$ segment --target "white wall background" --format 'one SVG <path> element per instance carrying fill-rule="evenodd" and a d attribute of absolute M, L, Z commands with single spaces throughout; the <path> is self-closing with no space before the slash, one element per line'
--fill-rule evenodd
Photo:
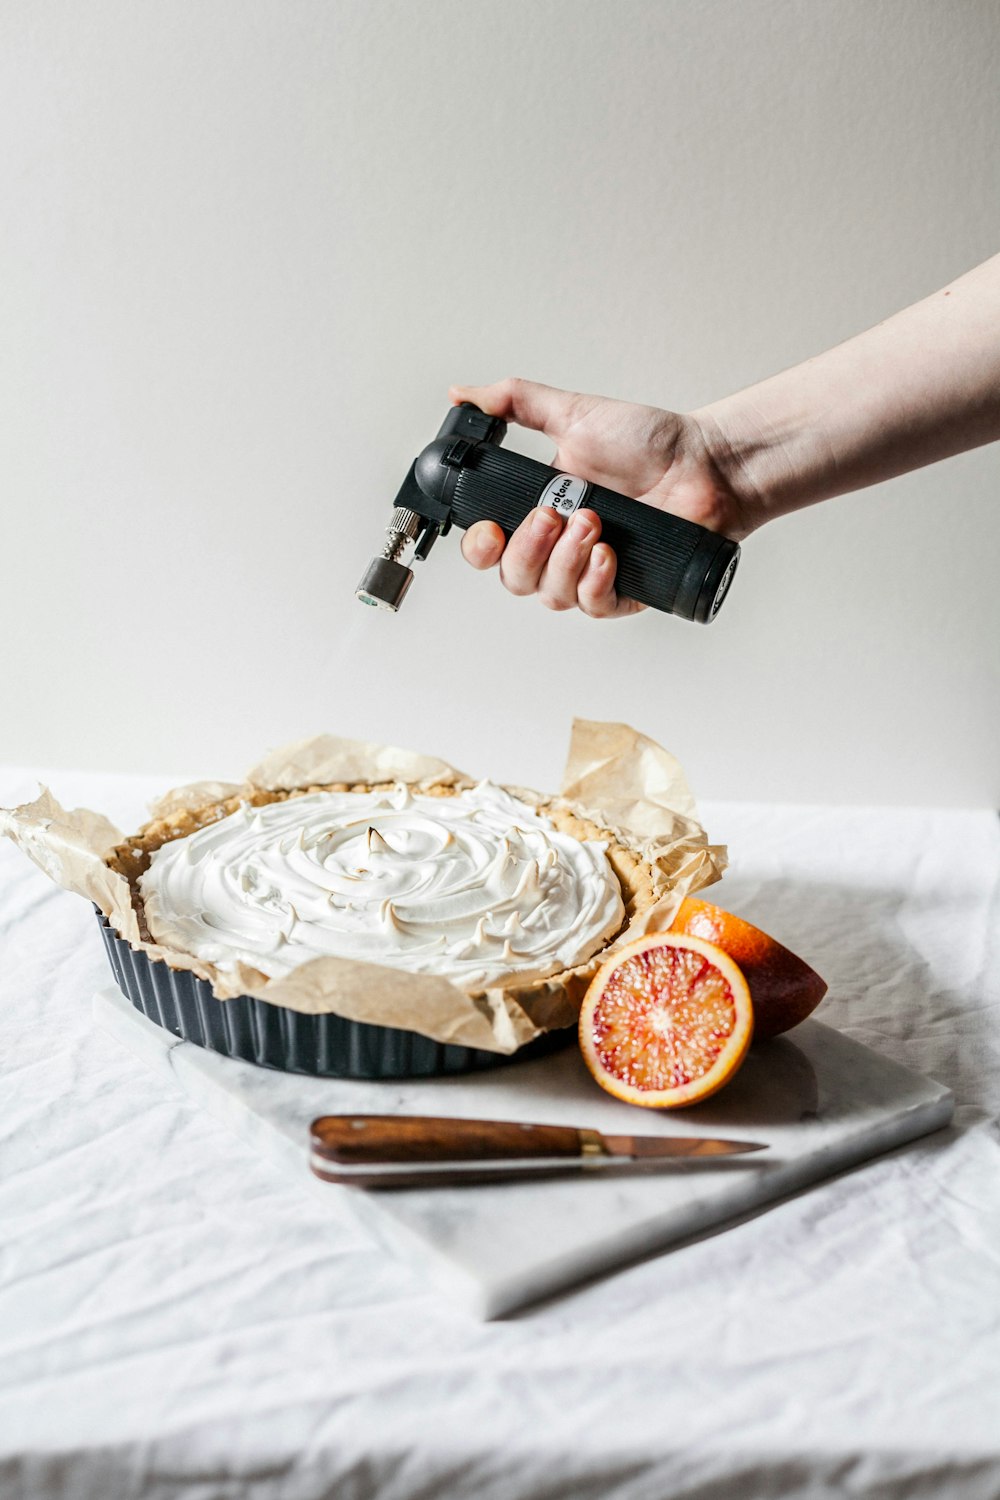
<path fill-rule="evenodd" d="M 236 775 L 266 746 L 323 729 L 413 745 L 506 780 L 554 784 L 572 714 L 630 720 L 674 749 L 701 797 L 993 805 L 1000 801 L 998 450 L 991 448 L 780 522 L 750 539 L 730 602 L 710 630 L 647 614 L 611 625 L 550 614 L 463 565 L 454 536 L 438 546 L 397 619 L 360 607 L 352 595 L 410 459 L 438 429 L 450 380 L 486 381 L 510 373 L 682 409 L 714 399 L 840 340 L 951 279 L 1000 245 L 1000 8 L 991 0 L 195 0 L 5 0 L 0 10 L 0 474 L 4 664 L 0 761 Z"/>

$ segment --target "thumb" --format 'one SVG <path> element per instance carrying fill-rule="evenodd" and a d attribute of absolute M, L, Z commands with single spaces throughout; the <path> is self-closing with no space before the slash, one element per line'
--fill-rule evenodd
<path fill-rule="evenodd" d="M 449 394 L 454 404 L 469 400 L 489 414 L 541 432 L 558 442 L 571 424 L 580 398 L 578 394 L 514 377 L 510 377 L 494 384 L 480 387 L 456 385 L 450 387 Z"/>

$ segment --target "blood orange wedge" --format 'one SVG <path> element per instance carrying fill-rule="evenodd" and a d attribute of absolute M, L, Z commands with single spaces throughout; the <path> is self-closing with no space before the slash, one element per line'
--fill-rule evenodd
<path fill-rule="evenodd" d="M 739 968 L 721 949 L 695 936 L 658 932 L 635 940 L 614 954 L 598 970 L 587 991 L 580 1015 L 580 1042 L 586 1065 L 601 1086 L 623 1101 L 651 1108 L 677 1108 L 693 1104 L 718 1090 L 733 1076 L 745 1057 L 752 1035 L 753 1013 L 749 989 Z"/>
<path fill-rule="evenodd" d="M 734 960 L 741 970 L 749 987 L 754 1010 L 754 1034 L 756 1040 L 763 1040 L 789 1030 L 810 1015 L 827 992 L 827 982 L 798 956 L 749 922 L 705 901 L 689 898 L 682 903 L 670 930 L 701 938 L 719 947 Z"/>

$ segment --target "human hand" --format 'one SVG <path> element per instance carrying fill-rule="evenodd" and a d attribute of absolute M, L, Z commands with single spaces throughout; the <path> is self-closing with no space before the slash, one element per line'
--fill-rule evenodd
<path fill-rule="evenodd" d="M 519 379 L 508 379 L 486 387 L 453 386 L 449 393 L 453 402 L 470 401 L 489 413 L 544 433 L 556 443 L 555 467 L 740 540 L 753 528 L 746 508 L 717 466 L 702 428 L 692 417 L 602 397 L 569 392 Z M 461 543 L 464 557 L 477 570 L 499 565 L 501 582 L 514 595 L 536 594 L 546 607 L 559 611 L 577 607 L 593 618 L 613 618 L 635 613 L 644 606 L 617 594 L 615 588 L 616 555 L 600 538 L 600 520 L 593 511 L 582 509 L 566 522 L 552 509 L 535 509 L 506 542 L 498 524 L 481 520 L 468 528 Z"/>

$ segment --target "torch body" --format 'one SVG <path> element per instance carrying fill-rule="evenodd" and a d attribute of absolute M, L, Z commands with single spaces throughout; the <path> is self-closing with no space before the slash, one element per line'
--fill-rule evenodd
<path fill-rule="evenodd" d="M 616 588 L 619 594 L 659 610 L 702 623 L 711 623 L 725 598 L 739 559 L 739 546 L 734 540 L 670 513 L 501 447 L 507 424 L 466 402 L 451 409 L 438 435 L 416 458 L 396 499 L 382 556 L 373 561 L 356 592 L 362 602 L 397 611 L 412 580 L 412 570 L 401 561 L 401 553 L 412 543 L 414 560 L 425 560 L 437 538 L 454 526 L 464 529 L 483 519 L 499 524 L 507 539 L 534 508 L 545 505 L 566 518 L 582 507 L 594 511 L 600 519 L 602 536 L 617 556 Z"/>
<path fill-rule="evenodd" d="M 708 623 L 719 610 L 740 550 L 735 542 L 694 523 L 601 486 L 589 484 L 511 450 L 479 443 L 459 472 L 452 495 L 452 523 L 464 529 L 482 518 L 496 522 L 508 537 L 532 510 L 543 503 L 566 517 L 582 507 L 595 512 L 601 521 L 601 538 L 611 546 L 617 556 L 616 589 L 620 595 L 686 619 Z"/>

